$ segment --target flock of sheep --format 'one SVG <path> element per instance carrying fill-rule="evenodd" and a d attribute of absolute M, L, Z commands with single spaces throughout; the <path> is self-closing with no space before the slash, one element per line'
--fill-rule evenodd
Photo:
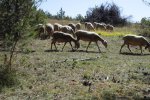
<path fill-rule="evenodd" d="M 100 36 L 100 35 L 95 32 L 94 31 L 99 29 L 107 31 L 113 31 L 114 29 L 114 27 L 113 26 L 109 24 L 101 23 L 94 22 L 93 24 L 89 22 L 84 22 L 85 30 L 81 30 L 81 23 L 79 23 L 75 24 L 71 23 L 67 25 L 63 25 L 56 23 L 53 25 L 49 23 L 45 25 L 41 24 L 38 24 L 36 30 L 37 32 L 38 30 L 38 35 L 41 39 L 42 35 L 43 34 L 47 34 L 48 39 L 49 38 L 52 37 L 51 44 L 51 51 L 54 44 L 56 50 L 57 50 L 56 43 L 64 42 L 64 47 L 63 45 L 62 52 L 67 42 L 69 42 L 72 49 L 73 50 L 77 50 L 80 46 L 79 40 L 87 41 L 89 42 L 87 47 L 86 50 L 87 53 L 88 48 L 91 43 L 91 42 L 95 42 L 98 48 L 99 52 L 101 52 L 100 47 L 99 49 L 98 41 L 100 41 L 107 49 L 107 41 Z M 122 51 L 122 49 L 126 44 L 131 53 L 132 52 L 129 46 L 131 45 L 135 46 L 139 46 L 141 50 L 141 54 L 143 54 L 142 50 L 142 46 L 143 46 L 150 51 L 150 44 L 146 38 L 142 36 L 140 36 L 128 34 L 129 35 L 124 36 L 123 38 L 124 42 L 122 46 L 121 45 L 120 54 Z M 72 42 L 74 42 L 75 46 L 74 49 L 71 43 Z"/>

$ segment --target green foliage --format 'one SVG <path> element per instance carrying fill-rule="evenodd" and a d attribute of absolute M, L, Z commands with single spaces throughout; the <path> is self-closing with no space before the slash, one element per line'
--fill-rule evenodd
<path fill-rule="evenodd" d="M 65 11 L 61 8 L 59 11 L 58 13 L 57 11 L 57 18 L 60 19 L 64 19 L 65 15 Z"/>
<path fill-rule="evenodd" d="M 43 23 L 45 18 L 46 18 L 43 11 L 41 10 L 37 10 L 36 3 L 38 2 L 34 0 L 1 0 L 0 5 L 1 7 L 0 12 L 1 16 L 0 17 L 0 24 L 1 34 L 7 36 L 6 41 L 11 40 L 9 41 L 13 41 L 17 39 L 27 33 L 32 27 L 38 23 Z"/>
<path fill-rule="evenodd" d="M 75 19 L 81 21 L 85 20 L 84 19 L 84 17 L 80 14 L 78 14 Z"/>
<path fill-rule="evenodd" d="M 89 8 L 89 9 L 86 14 L 86 17 L 84 21 L 95 22 L 101 22 L 108 23 L 114 25 L 123 25 L 127 24 L 127 18 L 125 18 L 121 16 L 121 12 L 119 8 L 116 4 L 112 3 L 113 4 L 105 3 L 107 4 L 102 4 L 99 6 L 97 6 L 93 8 Z"/>
<path fill-rule="evenodd" d="M 139 31 L 140 34 L 144 36 L 150 37 L 150 18 L 147 18 L 145 17 L 141 19 L 141 29 Z"/>
<path fill-rule="evenodd" d="M 145 17 L 141 19 L 141 24 L 144 26 L 150 27 L 150 18 L 147 18 Z"/>

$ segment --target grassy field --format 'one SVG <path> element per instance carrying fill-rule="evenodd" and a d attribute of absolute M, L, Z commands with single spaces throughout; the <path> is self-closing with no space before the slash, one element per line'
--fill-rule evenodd
<path fill-rule="evenodd" d="M 99 44 L 101 48 L 102 53 L 98 53 L 98 49 L 93 42 L 89 48 L 89 52 L 85 52 L 86 47 L 88 43 L 81 41 L 81 48 L 75 52 L 71 51 L 71 48 L 69 44 L 66 45 L 63 52 L 61 52 L 62 45 L 57 45 L 59 50 L 60 51 L 56 51 L 50 50 L 50 46 L 51 40 L 28 39 L 26 45 L 17 51 L 23 51 L 21 52 L 17 52 L 17 56 L 15 56 L 13 64 L 17 77 L 17 84 L 9 87 L 0 87 L 0 99 L 3 100 L 54 100 L 105 100 L 130 100 L 134 99 L 138 100 L 150 98 L 150 65 L 149 61 L 150 57 L 150 53 L 144 49 L 144 55 L 140 55 L 140 51 L 139 48 L 133 47 L 131 48 L 134 54 L 129 53 L 129 50 L 125 47 L 122 49 L 123 53 L 119 54 L 120 47 L 123 41 L 122 41 L 121 37 L 126 34 L 130 34 L 135 33 L 135 28 L 132 30 L 127 27 L 122 28 L 115 28 L 115 31 L 110 33 L 111 32 L 96 31 L 103 36 L 102 37 L 108 41 L 108 47 L 106 50 L 101 43 Z M 4 62 L 3 61 L 3 55 L 8 51 L 0 51 L 0 63 Z M 24 42 L 20 42 L 19 46 L 23 45 Z"/>

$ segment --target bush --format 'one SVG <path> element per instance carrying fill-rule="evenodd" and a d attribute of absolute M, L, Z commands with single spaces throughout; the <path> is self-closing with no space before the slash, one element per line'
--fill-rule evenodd
<path fill-rule="evenodd" d="M 112 3 L 112 4 L 107 3 L 105 4 L 100 5 L 102 6 L 97 6 L 94 8 L 90 8 L 87 12 L 86 17 L 84 21 L 93 22 L 103 22 L 109 24 L 107 23 L 114 25 L 126 25 L 127 23 L 127 18 L 123 18 L 121 15 L 121 12 L 119 8 L 116 4 Z"/>

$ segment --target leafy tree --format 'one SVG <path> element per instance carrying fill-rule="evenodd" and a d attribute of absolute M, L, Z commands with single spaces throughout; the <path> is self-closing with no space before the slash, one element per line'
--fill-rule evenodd
<path fill-rule="evenodd" d="M 36 10 L 37 6 L 42 0 L 1 0 L 0 3 L 0 34 L 4 35 L 4 42 L 10 49 L 10 53 L 8 61 L 9 70 L 11 67 L 12 60 L 14 53 L 15 49 L 18 42 L 22 37 L 28 30 L 30 26 L 35 25 L 32 23 L 36 21 L 34 20 L 37 20 L 37 16 L 39 16 L 40 15 L 36 14 Z M 37 15 L 36 17 L 33 15 Z M 7 44 L 9 43 L 10 45 Z"/>
<path fill-rule="evenodd" d="M 147 18 L 145 17 L 141 19 L 141 24 L 145 26 L 150 27 L 150 18 Z"/>
<path fill-rule="evenodd" d="M 97 6 L 93 8 L 89 8 L 89 9 L 86 14 L 86 17 L 84 21 L 97 22 L 102 22 L 109 23 L 115 25 L 125 25 L 127 22 L 127 18 L 123 18 L 121 15 L 121 12 L 119 8 L 116 4 L 112 3 L 113 4 L 105 3 L 107 4 L 102 4 L 99 6 Z"/>
<path fill-rule="evenodd" d="M 76 18 L 74 19 L 81 21 L 83 21 L 84 17 L 80 14 L 77 14 Z"/>
<path fill-rule="evenodd" d="M 57 18 L 60 19 L 64 19 L 65 15 L 65 11 L 61 8 L 57 14 Z"/>

